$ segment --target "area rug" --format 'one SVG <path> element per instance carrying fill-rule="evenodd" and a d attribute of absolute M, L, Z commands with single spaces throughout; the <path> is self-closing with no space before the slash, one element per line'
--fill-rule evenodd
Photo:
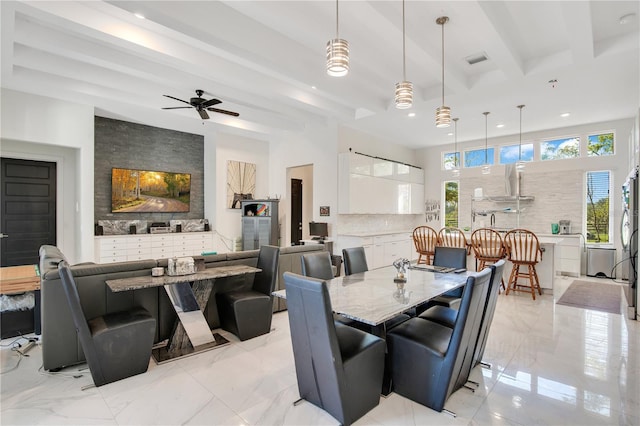
<path fill-rule="evenodd" d="M 564 305 L 616 314 L 620 314 L 621 296 L 621 287 L 617 285 L 577 280 L 574 281 L 556 303 L 560 305 Z"/>

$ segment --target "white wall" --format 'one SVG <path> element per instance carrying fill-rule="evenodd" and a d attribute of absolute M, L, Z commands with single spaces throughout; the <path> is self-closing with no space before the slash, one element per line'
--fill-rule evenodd
<path fill-rule="evenodd" d="M 4 89 L 1 89 L 1 97 L 0 156 L 37 160 L 56 161 L 58 165 L 58 178 L 63 180 L 65 187 L 57 186 L 63 192 L 62 199 L 58 198 L 57 208 L 58 221 L 57 230 L 58 244 L 71 263 L 93 260 L 94 208 L 93 200 L 94 186 L 94 107 Z M 54 146 L 60 146 L 65 148 L 58 151 Z"/>
<path fill-rule="evenodd" d="M 226 205 L 227 193 L 227 161 L 231 160 L 256 164 L 256 190 L 253 198 L 265 198 L 276 195 L 269 191 L 269 146 L 268 142 L 241 136 L 219 132 L 211 135 L 205 135 L 205 217 L 209 219 L 213 229 L 219 234 L 220 238 L 217 238 L 215 250 L 219 252 L 226 252 L 234 250 L 233 241 L 241 236 L 241 209 L 228 209 Z"/>
<path fill-rule="evenodd" d="M 287 179 L 287 169 L 305 165 L 313 165 L 313 197 L 312 216 L 310 220 L 328 222 L 330 236 L 335 236 L 337 204 L 337 145 L 337 125 L 333 122 L 325 123 L 306 123 L 304 132 L 298 133 L 287 133 L 278 138 L 274 138 L 270 141 L 269 164 L 269 186 L 274 194 L 286 194 L 289 183 Z M 280 222 L 282 242 L 290 241 L 290 234 L 287 240 L 287 232 L 290 227 L 290 201 L 283 196 L 280 203 Z M 330 206 L 331 213 L 329 217 L 319 217 L 319 206 Z"/>
<path fill-rule="evenodd" d="M 409 164 L 419 167 L 423 167 L 422 161 L 421 157 L 416 156 L 416 150 L 396 145 L 394 141 L 391 141 L 365 133 L 343 126 L 339 128 L 339 153 L 348 152 L 350 147 L 353 151 L 368 155 L 375 156 Z"/>

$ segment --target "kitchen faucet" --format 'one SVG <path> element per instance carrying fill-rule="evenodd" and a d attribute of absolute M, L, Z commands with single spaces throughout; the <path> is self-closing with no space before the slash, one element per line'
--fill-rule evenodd
<path fill-rule="evenodd" d="M 493 212 L 490 216 L 490 224 L 491 228 L 494 228 L 495 226 L 495 215 Z"/>

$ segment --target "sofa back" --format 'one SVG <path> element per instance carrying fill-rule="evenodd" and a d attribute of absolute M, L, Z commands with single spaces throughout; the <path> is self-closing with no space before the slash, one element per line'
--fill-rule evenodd
<path fill-rule="evenodd" d="M 70 269 L 75 279 L 84 313 L 88 319 L 141 305 L 148 310 L 157 321 L 155 343 L 162 341 L 171 336 L 177 317 L 170 301 L 163 287 L 151 288 L 113 293 L 106 284 L 106 280 L 139 276 L 151 275 L 151 268 L 158 266 L 167 267 L 167 259 L 100 264 L 88 263 L 70 266 Z M 46 371 L 84 362 L 84 358 L 61 283 L 57 267 L 60 260 L 67 260 L 56 246 L 42 246 L 40 251 L 42 332 L 43 366 Z M 253 275 L 246 274 L 240 276 L 223 278 L 216 280 L 206 307 L 203 312 L 211 329 L 220 328 L 215 295 L 220 293 L 251 288 Z M 284 288 L 283 273 L 287 271 L 301 273 L 301 254 L 324 249 L 321 245 L 302 246 L 283 247 L 280 251 L 278 274 L 276 289 Z M 256 267 L 259 249 L 240 252 L 203 256 L 206 268 L 235 264 L 244 264 Z M 274 312 L 287 308 L 285 302 L 274 297 Z"/>

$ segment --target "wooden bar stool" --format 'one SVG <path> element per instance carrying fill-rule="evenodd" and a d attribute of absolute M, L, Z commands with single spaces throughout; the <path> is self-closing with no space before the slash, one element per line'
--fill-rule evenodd
<path fill-rule="evenodd" d="M 536 270 L 535 265 L 541 261 L 542 253 L 538 239 L 533 232 L 523 229 L 514 229 L 505 235 L 504 242 L 508 257 L 513 265 L 506 291 L 507 296 L 510 291 L 530 291 L 534 300 L 536 299 L 535 290 L 537 289 L 540 295 L 542 295 L 542 291 L 539 283 L 539 279 Z M 525 279 L 529 281 L 529 285 L 521 284 L 517 280 L 521 278 Z M 526 272 L 520 272 L 521 265 L 527 268 Z M 524 287 L 528 289 L 522 289 L 518 287 Z"/>
<path fill-rule="evenodd" d="M 433 228 L 426 226 L 419 226 L 414 229 L 413 234 L 413 239 L 415 248 L 419 255 L 417 264 L 423 263 L 429 265 L 431 264 L 431 259 L 435 252 L 435 247 L 438 241 L 438 235 Z"/>
<path fill-rule="evenodd" d="M 438 233 L 438 241 L 437 245 L 446 247 L 463 248 L 467 250 L 467 254 L 470 254 L 470 247 L 469 247 L 465 236 L 463 232 L 458 228 L 450 227 L 446 227 L 441 229 Z"/>
<path fill-rule="evenodd" d="M 488 264 L 493 264 L 506 257 L 505 247 L 500 233 L 490 228 L 481 228 L 474 231 L 471 236 L 471 247 L 474 253 L 475 258 L 479 262 L 477 270 L 482 271 Z M 504 280 L 501 276 L 501 289 L 506 290 Z"/>

